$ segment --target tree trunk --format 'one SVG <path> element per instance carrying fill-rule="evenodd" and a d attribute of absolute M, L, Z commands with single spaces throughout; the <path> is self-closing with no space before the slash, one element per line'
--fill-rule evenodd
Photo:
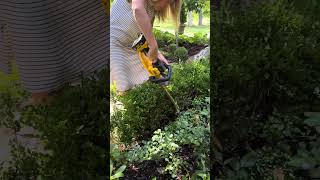
<path fill-rule="evenodd" d="M 192 11 L 189 11 L 188 14 L 188 24 L 189 28 L 191 26 L 193 26 L 193 20 Z"/>
<path fill-rule="evenodd" d="M 198 11 L 199 17 L 198 25 L 200 26 L 203 25 L 202 22 L 203 16 L 201 8 L 199 12 Z"/>

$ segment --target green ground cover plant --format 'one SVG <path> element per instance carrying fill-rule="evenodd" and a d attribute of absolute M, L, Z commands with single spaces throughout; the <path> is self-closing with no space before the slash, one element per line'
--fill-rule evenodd
<path fill-rule="evenodd" d="M 155 178 L 164 178 L 169 179 L 199 177 L 208 178 L 209 174 L 209 119 L 210 115 L 209 84 L 209 59 L 203 59 L 199 61 L 190 63 L 181 63 L 173 65 L 173 70 L 174 74 L 167 89 L 177 102 L 181 110 L 179 114 L 175 114 L 174 108 L 172 103 L 162 88 L 156 84 L 146 83 L 135 88 L 120 97 L 113 93 L 116 97 L 110 97 L 123 103 L 123 108 L 116 110 L 111 118 L 111 122 L 113 134 L 121 134 L 116 146 L 113 150 L 114 154 L 118 154 L 117 158 L 113 159 L 116 169 L 125 166 L 124 177 L 133 178 L 146 177 L 150 179 Z M 138 172 L 134 170 L 134 167 L 139 167 Z M 124 136 L 130 136 L 130 138 L 120 138 Z"/>

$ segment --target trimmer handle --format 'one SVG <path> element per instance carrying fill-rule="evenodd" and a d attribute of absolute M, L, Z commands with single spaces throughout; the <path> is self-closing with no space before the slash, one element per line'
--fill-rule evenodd
<path fill-rule="evenodd" d="M 170 65 L 166 65 L 168 64 L 162 62 L 162 61 L 159 60 L 154 63 L 153 62 L 153 66 L 159 69 L 160 73 L 162 76 L 162 78 L 155 78 L 149 79 L 153 82 L 156 83 L 165 82 L 170 80 L 172 75 L 172 69 Z M 165 73 L 166 69 L 169 72 Z"/>
<path fill-rule="evenodd" d="M 170 80 L 172 74 L 172 70 L 171 66 L 166 64 L 159 60 L 157 62 L 153 63 L 152 64 L 153 67 L 158 69 L 159 70 L 162 77 L 160 78 L 156 78 L 155 76 L 151 76 L 149 75 L 150 78 L 148 79 L 152 82 L 157 83 L 163 83 L 164 81 L 164 84 Z M 141 33 L 138 39 L 135 40 L 131 48 L 140 53 L 144 53 L 146 56 L 149 50 L 148 44 L 143 34 Z M 165 73 L 167 69 L 167 71 L 169 72 Z M 147 67 L 146 69 L 149 71 Z M 144 61 L 143 64 L 145 65 Z M 149 61 L 151 61 L 150 59 Z"/>

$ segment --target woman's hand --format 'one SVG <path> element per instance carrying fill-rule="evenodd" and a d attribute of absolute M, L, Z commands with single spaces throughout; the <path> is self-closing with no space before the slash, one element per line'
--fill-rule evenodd
<path fill-rule="evenodd" d="M 158 57 L 157 55 L 158 60 L 162 61 L 163 62 L 168 65 L 169 65 L 169 62 L 168 61 L 159 50 L 158 52 Z"/>

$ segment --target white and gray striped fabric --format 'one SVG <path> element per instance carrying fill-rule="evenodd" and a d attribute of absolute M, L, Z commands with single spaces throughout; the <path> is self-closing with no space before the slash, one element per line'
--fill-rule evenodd
<path fill-rule="evenodd" d="M 132 12 L 131 5 L 125 0 L 115 0 L 111 8 L 110 23 L 110 82 L 114 83 L 115 80 L 117 91 L 123 92 L 133 88 L 137 85 L 141 84 L 148 80 L 148 74 L 141 63 L 136 51 L 132 50 L 131 47 L 133 43 L 139 36 L 141 32 L 140 28 L 136 22 Z M 152 18 L 154 17 L 154 11 L 149 2 L 150 1 L 146 1 L 145 7 L 149 16 Z"/>
<path fill-rule="evenodd" d="M 10 74 L 10 65 L 12 60 L 16 60 L 21 81 L 24 87 L 31 92 L 39 92 L 55 90 L 67 83 L 78 81 L 81 73 L 88 75 L 94 71 L 106 68 L 108 63 L 109 51 L 109 44 L 108 40 L 109 34 L 109 22 L 106 16 L 101 0 L 66 0 L 62 1 L 58 0 L 0 0 L 0 70 Z"/>

